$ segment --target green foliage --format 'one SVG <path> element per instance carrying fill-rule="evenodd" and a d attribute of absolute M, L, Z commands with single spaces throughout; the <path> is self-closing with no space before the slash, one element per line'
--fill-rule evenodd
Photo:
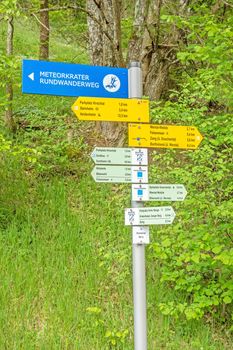
<path fill-rule="evenodd" d="M 18 5 L 18 0 L 1 0 L 0 5 L 0 14 L 2 14 L 4 20 L 8 20 L 8 18 L 12 16 L 17 17 L 19 17 L 21 14 Z"/>
<path fill-rule="evenodd" d="M 19 72 L 20 62 L 19 58 L 13 55 L 9 56 L 5 55 L 0 49 L 0 89 L 4 90 L 7 84 L 11 83 L 13 87 L 14 88 L 18 88 L 20 84 L 18 83 L 19 79 Z M 2 94 L 1 96 L 0 94 L 0 108 L 6 109 L 9 103 L 8 99 L 6 94 Z"/>
<path fill-rule="evenodd" d="M 27 148 L 21 145 L 14 145 L 12 142 L 5 139 L 1 133 L 0 135 L 0 176 L 1 180 L 0 195 L 0 227 L 5 227 L 11 222 L 13 218 L 21 215 L 20 213 L 24 210 L 28 203 L 28 182 L 24 175 L 29 174 L 35 166 L 35 164 L 40 154 L 35 149 Z"/>
<path fill-rule="evenodd" d="M 102 310 L 98 307 L 89 307 L 85 310 L 92 316 L 93 319 L 92 322 L 95 326 L 97 332 L 101 332 L 101 334 L 104 334 L 104 340 L 106 341 L 106 345 L 105 349 L 124 349 L 124 345 L 126 344 L 126 338 L 130 332 L 126 329 L 122 331 L 113 330 L 109 330 L 108 327 L 105 322 L 102 314 Z"/>
<path fill-rule="evenodd" d="M 188 320 L 201 318 L 209 315 L 229 325 L 232 311 L 232 295 L 233 291 L 232 272 L 233 258 L 232 223 L 233 195 L 232 176 L 232 150 L 233 146 L 232 127 L 232 114 L 226 112 L 232 111 L 233 103 L 232 86 L 233 82 L 232 67 L 232 55 L 231 44 L 233 35 L 232 26 L 232 9 L 228 10 L 223 16 L 211 13 L 210 6 L 204 3 L 192 5 L 191 11 L 188 17 L 164 15 L 161 19 L 169 24 L 175 22 L 178 28 L 186 33 L 187 45 L 182 47 L 177 56 L 183 66 L 178 85 L 179 89 L 170 93 L 170 100 L 162 104 L 154 104 L 153 115 L 154 122 L 182 125 L 195 125 L 204 136 L 204 140 L 197 151 L 170 151 L 154 153 L 153 160 L 155 164 L 153 177 L 155 182 L 170 183 L 182 183 L 187 187 L 188 195 L 184 202 L 175 204 L 177 216 L 175 224 L 170 227 L 160 230 L 158 242 L 154 243 L 152 249 L 154 257 L 161 263 L 161 285 L 173 288 L 175 295 L 172 299 L 165 300 L 160 303 L 160 309 L 163 314 L 176 317 L 185 316 Z"/>
<path fill-rule="evenodd" d="M 0 45 L 0 89 L 4 89 L 7 84 L 11 83 L 14 88 L 19 86 L 18 82 L 20 62 L 19 57 L 14 55 L 8 56 L 5 52 L 5 46 L 3 50 Z M 7 1 L 9 0 L 4 0 L 0 2 L 0 14 L 5 22 L 6 23 L 11 17 L 15 18 L 20 17 L 21 13 L 18 7 L 18 0 Z M 7 97 L 5 94 L 1 95 L 0 93 L 0 107 L 6 108 L 8 103 L 7 101 Z"/>
<path fill-rule="evenodd" d="M 211 13 L 210 9 L 203 6 L 198 12 L 184 19 L 182 17 L 176 18 L 178 27 L 187 32 L 187 42 L 189 43 L 178 52 L 177 56 L 181 63 L 185 66 L 185 70 L 182 70 L 182 77 L 183 85 L 189 92 L 189 96 L 194 97 L 202 102 L 214 101 L 221 105 L 228 105 L 232 110 L 233 104 L 233 99 L 232 86 L 233 82 L 232 61 L 232 55 L 233 23 L 232 8 L 227 11 L 222 19 Z"/>
<path fill-rule="evenodd" d="M 26 148 L 21 145 L 14 145 L 13 142 L 5 139 L 1 133 L 0 136 L 0 160 L 2 163 L 2 169 L 4 166 L 4 162 L 8 161 L 13 159 L 13 160 L 17 159 L 20 161 L 21 165 L 27 165 L 33 163 L 35 163 L 39 154 L 35 149 Z"/>
<path fill-rule="evenodd" d="M 51 112 L 49 118 L 46 112 L 29 104 L 28 106 L 18 110 L 18 122 L 19 126 L 18 135 L 25 146 L 36 148 L 40 154 L 40 158 L 36 165 L 37 173 L 41 176 L 48 176 L 56 174 L 75 174 L 75 176 L 85 173 L 85 167 L 79 168 L 79 160 L 84 157 L 87 151 L 87 145 L 85 144 L 83 136 L 79 135 L 77 130 L 75 133 L 75 127 L 77 124 L 76 118 L 72 119 L 67 115 L 59 115 L 55 112 Z M 74 135 L 71 140 L 68 140 L 68 135 L 69 131 L 75 134 Z"/>
<path fill-rule="evenodd" d="M 153 182 L 168 183 L 183 183 L 187 189 L 188 195 L 184 202 L 175 204 L 177 216 L 175 223 L 169 227 L 159 230 L 159 241 L 153 244 L 153 256 L 161 262 L 161 276 L 160 280 L 163 286 L 167 286 L 174 289 L 176 297 L 172 300 L 166 300 L 160 304 L 161 311 L 166 315 L 172 315 L 176 317 L 182 314 L 188 319 L 197 319 L 209 314 L 223 321 L 229 320 L 232 309 L 232 303 L 233 283 L 231 279 L 233 262 L 233 244 L 231 236 L 233 214 L 232 187 L 232 148 L 233 144 L 231 115 L 224 114 L 214 116 L 204 114 L 205 108 L 194 107 L 193 102 L 181 96 L 179 102 L 167 102 L 163 107 L 158 106 L 153 111 L 155 121 L 171 123 L 182 125 L 196 125 L 205 138 L 197 151 L 174 151 L 156 152 L 153 156 Z"/>
<path fill-rule="evenodd" d="M 14 81 L 14 85 L 18 87 L 20 86 L 17 82 L 19 77 L 19 70 L 21 62 L 19 58 L 14 56 L 8 56 L 1 52 L 0 59 L 0 77 L 1 75 L 0 87 L 3 88 L 5 87 L 7 83 L 12 82 Z"/>

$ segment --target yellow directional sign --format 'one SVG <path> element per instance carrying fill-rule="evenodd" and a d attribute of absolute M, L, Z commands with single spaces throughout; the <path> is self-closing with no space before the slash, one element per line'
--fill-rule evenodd
<path fill-rule="evenodd" d="M 134 122 L 149 123 L 149 101 L 140 99 L 129 99 L 107 98 L 81 97 L 79 97 L 73 105 L 72 108 L 73 111 L 80 120 L 108 121 L 125 122 Z"/>
<path fill-rule="evenodd" d="M 200 143 L 203 138 L 196 127 L 192 126 L 181 126 L 167 125 L 145 124 L 129 124 L 128 128 L 129 146 L 137 147 L 160 148 L 175 148 L 192 149 L 196 149 Z"/>

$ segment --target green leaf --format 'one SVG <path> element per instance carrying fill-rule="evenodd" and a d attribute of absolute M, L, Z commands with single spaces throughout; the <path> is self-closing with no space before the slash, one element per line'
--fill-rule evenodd
<path fill-rule="evenodd" d="M 225 304 L 229 304 L 233 301 L 232 300 L 229 296 L 225 296 L 223 299 L 223 300 Z"/>

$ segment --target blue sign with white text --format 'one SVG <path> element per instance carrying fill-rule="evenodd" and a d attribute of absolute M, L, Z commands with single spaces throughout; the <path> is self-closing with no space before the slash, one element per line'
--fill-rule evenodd
<path fill-rule="evenodd" d="M 54 95 L 63 96 L 85 96 L 100 97 L 123 98 L 128 98 L 128 70 L 125 68 L 119 68 L 100 66 L 94 66 L 56 62 L 51 62 L 35 60 L 28 60 L 24 59 L 22 66 L 22 92 L 32 94 Z"/>

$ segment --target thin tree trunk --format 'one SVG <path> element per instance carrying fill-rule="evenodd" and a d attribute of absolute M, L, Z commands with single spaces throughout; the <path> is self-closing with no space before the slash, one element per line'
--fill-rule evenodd
<path fill-rule="evenodd" d="M 160 15 L 162 3 L 162 0 L 158 0 L 151 3 L 149 8 L 147 22 L 147 29 L 144 35 L 142 55 L 143 66 L 144 86 L 144 93 L 151 99 L 159 100 L 165 88 L 167 81 L 168 77 L 168 73 L 169 63 L 165 58 L 166 50 L 159 47 L 160 31 Z"/>
<path fill-rule="evenodd" d="M 122 0 L 112 0 L 113 11 L 114 25 L 114 30 L 113 28 L 114 34 L 114 44 L 116 60 L 116 65 L 119 67 L 123 67 L 126 65 L 125 64 L 122 51 L 121 38 L 121 16 Z"/>
<path fill-rule="evenodd" d="M 50 33 L 49 24 L 49 11 L 44 11 L 40 12 L 40 34 L 39 53 L 39 59 L 42 60 L 48 60 L 49 58 L 49 31 Z M 41 10 L 46 9 L 48 9 L 49 5 L 49 0 L 40 0 L 40 8 Z"/>
<path fill-rule="evenodd" d="M 104 40 L 104 53 L 103 64 L 109 66 L 123 66 L 123 56 L 121 46 L 121 30 L 120 25 L 121 1 L 111 0 L 103 0 L 102 13 L 102 19 L 104 23 L 104 28 L 109 34 L 112 39 L 111 43 L 105 34 L 103 34 Z M 113 146 L 115 145 L 122 146 L 124 141 L 124 127 L 122 123 L 112 122 L 102 122 L 98 124 L 98 128 L 106 140 L 108 144 Z"/>
<path fill-rule="evenodd" d="M 13 100 L 13 86 L 12 81 L 9 81 L 6 85 L 7 104 L 7 108 L 5 112 L 5 124 L 8 129 L 14 132 L 15 130 L 15 124 L 13 116 L 12 104 Z M 7 56 L 12 56 L 13 52 L 13 45 L 14 25 L 14 20 L 12 16 L 8 18 L 7 29 L 7 37 L 6 52 Z"/>
<path fill-rule="evenodd" d="M 129 43 L 128 50 L 128 60 L 129 62 L 134 61 L 141 61 L 142 45 L 146 22 L 148 12 L 149 0 L 136 0 L 135 3 L 134 17 L 133 30 Z"/>
<path fill-rule="evenodd" d="M 91 60 L 93 65 L 118 66 L 123 66 L 124 64 L 121 43 L 121 30 L 120 25 L 121 1 L 111 0 L 87 0 L 87 10 L 96 18 L 96 22 L 92 17 L 88 17 L 89 41 L 90 53 Z M 96 124 L 97 131 L 104 137 L 108 144 L 113 145 L 120 145 L 123 143 L 124 135 L 122 123 L 98 122 Z M 97 24 L 101 22 L 101 26 Z"/>
<path fill-rule="evenodd" d="M 89 16 L 87 18 L 88 29 L 89 39 L 89 52 L 92 64 L 94 65 L 98 65 L 102 66 L 103 64 L 103 36 L 102 31 L 100 25 Z M 100 10 L 99 5 L 100 7 L 100 1 L 88 0 L 87 3 L 87 10 L 94 15 L 98 22 L 102 21 L 101 20 Z"/>
<path fill-rule="evenodd" d="M 167 89 L 169 80 L 169 70 L 176 60 L 176 51 L 175 49 L 179 40 L 185 40 L 180 35 L 179 31 L 175 23 L 161 43 L 160 23 L 161 11 L 163 0 L 156 0 L 156 2 L 152 2 L 149 9 L 149 12 L 147 28 L 147 36 L 144 41 L 143 54 L 142 61 L 143 59 L 144 75 L 144 94 L 153 100 L 159 100 Z M 188 0 L 179 0 L 180 5 L 176 15 L 184 16 L 188 4 Z"/>

